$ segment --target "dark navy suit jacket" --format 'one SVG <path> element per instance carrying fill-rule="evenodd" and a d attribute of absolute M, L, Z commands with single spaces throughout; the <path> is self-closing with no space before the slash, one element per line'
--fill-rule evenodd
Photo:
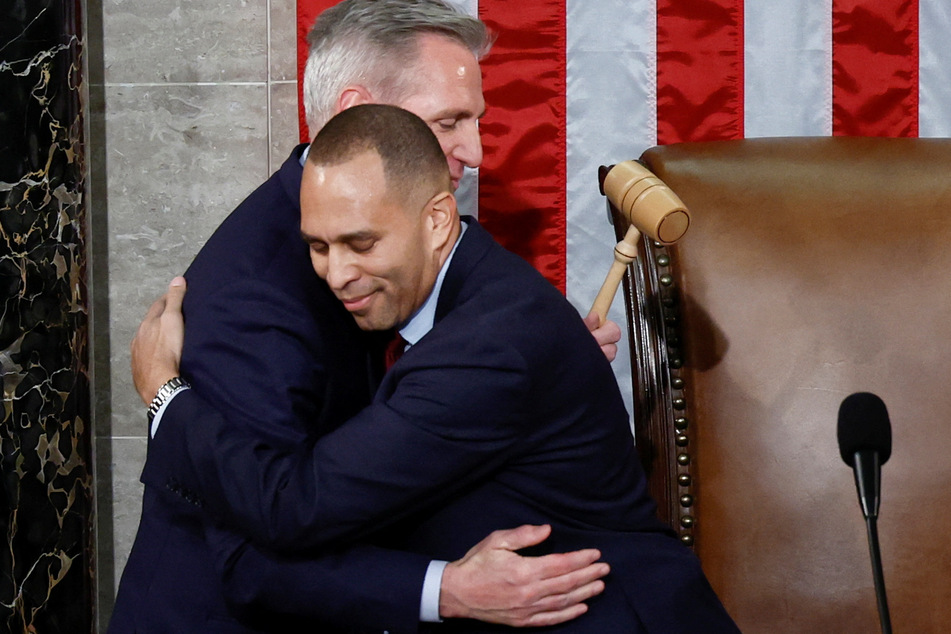
<path fill-rule="evenodd" d="M 596 546 L 612 566 L 605 593 L 590 603 L 590 613 L 555 629 L 567 632 L 733 632 L 737 631 L 707 583 L 696 559 L 657 519 L 635 451 L 627 415 L 611 368 L 578 315 L 561 294 L 524 261 L 503 249 L 473 220 L 456 250 L 439 295 L 435 327 L 405 354 L 387 374 L 371 406 L 315 443 L 294 448 L 270 447 L 214 414 L 195 389 L 181 394 L 168 408 L 176 414 L 152 441 L 143 478 L 153 486 L 172 485 L 226 521 L 241 526 L 257 541 L 284 552 L 344 543 L 385 530 L 394 543 L 435 557 L 456 558 L 490 530 L 526 523 L 552 523 L 554 533 L 538 553 Z M 455 631 L 494 631 L 501 628 L 459 620 L 437 628 Z"/>
<path fill-rule="evenodd" d="M 234 425 L 278 448 L 300 447 L 329 432 L 368 403 L 373 389 L 365 337 L 312 268 L 307 249 L 300 236 L 301 145 L 275 174 L 243 202 L 216 231 L 185 274 L 189 285 L 184 307 L 187 329 L 181 373 Z M 342 549 L 297 551 L 289 558 L 255 547 L 237 533 L 207 522 L 196 499 L 170 483 L 146 483 L 140 527 L 120 584 L 110 632 L 231 632 L 276 631 L 349 631 L 360 626 L 394 632 L 417 632 L 422 581 L 430 558 L 418 554 L 385 550 L 365 542 Z M 171 411 L 163 423 L 171 426 L 175 416 Z"/>

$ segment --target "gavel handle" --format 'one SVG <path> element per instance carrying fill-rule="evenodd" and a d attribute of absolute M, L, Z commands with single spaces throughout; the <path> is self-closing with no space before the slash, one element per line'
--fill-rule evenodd
<path fill-rule="evenodd" d="M 631 225 L 622 241 L 618 242 L 614 251 L 615 259 L 593 304 L 592 309 L 599 317 L 599 326 L 604 324 L 607 318 L 607 314 L 616 294 L 617 290 L 629 264 L 635 260 L 637 256 L 639 242 L 641 234 L 635 226 Z"/>

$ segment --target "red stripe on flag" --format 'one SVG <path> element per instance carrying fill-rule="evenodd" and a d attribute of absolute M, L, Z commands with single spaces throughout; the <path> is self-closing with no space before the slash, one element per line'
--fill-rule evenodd
<path fill-rule="evenodd" d="M 301 142 L 308 142 L 310 138 L 306 122 L 303 97 L 302 92 L 304 71 L 308 55 L 307 36 L 313 25 L 317 16 L 326 9 L 338 3 L 340 0 L 297 0 L 297 69 L 298 109 L 300 138 Z"/>
<path fill-rule="evenodd" d="M 480 125 L 485 155 L 479 178 L 479 220 L 498 241 L 530 262 L 564 293 L 566 282 L 566 193 L 565 12 L 564 1 L 522 0 L 515 2 L 500 0 L 479 0 L 479 15 L 498 36 L 492 50 L 482 64 L 487 112 Z"/>
<path fill-rule="evenodd" d="M 918 55 L 918 0 L 833 0 L 833 135 L 918 137 Z"/>
<path fill-rule="evenodd" d="M 743 0 L 710 0 L 703 2 L 685 2 L 681 0 L 657 0 L 657 139 L 659 144 L 689 141 L 704 141 L 742 138 L 744 128 L 743 61 Z"/>

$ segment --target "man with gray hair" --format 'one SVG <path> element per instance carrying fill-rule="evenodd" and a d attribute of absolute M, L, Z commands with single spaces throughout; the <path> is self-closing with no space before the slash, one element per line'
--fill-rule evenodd
<path fill-rule="evenodd" d="M 447 167 L 435 136 L 416 115 L 392 105 L 366 104 L 339 112 L 315 137 L 303 172 L 301 194 L 301 234 L 310 246 L 313 266 L 364 331 L 398 330 L 406 342 L 404 354 L 392 364 L 370 406 L 310 447 L 297 451 L 274 450 L 213 412 L 194 389 L 180 395 L 167 411 L 177 413 L 154 435 L 142 479 L 147 482 L 178 481 L 217 514 L 279 550 L 316 547 L 384 526 L 399 542 L 435 556 L 457 558 L 486 531 L 525 522 L 550 522 L 552 533 L 536 554 L 596 545 L 612 567 L 611 579 L 585 615 L 548 631 L 581 634 L 737 634 L 738 630 L 703 575 L 698 559 L 656 515 L 629 428 L 629 418 L 609 365 L 567 300 L 528 263 L 499 246 L 473 218 L 458 216 Z M 177 373 L 184 285 L 178 284 L 151 310 L 132 345 L 132 366 L 137 389 L 144 398 Z M 500 631 L 469 620 L 443 624 L 446 632 Z"/>
<path fill-rule="evenodd" d="M 331 117 L 344 108 L 361 103 L 396 103 L 423 118 L 436 134 L 447 158 L 454 186 L 458 187 L 465 167 L 477 167 L 483 160 L 477 122 L 485 109 L 477 63 L 467 71 L 476 71 L 467 76 L 457 76 L 456 71 L 466 66 L 451 67 L 452 53 L 463 49 L 477 61 L 489 52 L 492 40 L 483 23 L 439 1 L 403 2 L 371 0 L 350 1 L 329 8 L 320 15 L 307 38 L 310 52 L 305 69 L 303 91 L 307 124 L 314 136 Z"/>
<path fill-rule="evenodd" d="M 254 544 L 236 529 L 213 524 L 189 492 L 170 480 L 162 487 L 146 487 L 138 535 L 121 581 L 110 631 L 215 632 L 388 630 L 392 632 L 416 632 L 421 622 L 440 619 L 440 600 L 453 599 L 457 614 L 508 625 L 545 625 L 570 620 L 587 610 L 584 601 L 602 591 L 607 568 L 596 549 L 524 559 L 514 551 L 543 542 L 549 533 L 548 526 L 528 526 L 492 533 L 443 575 L 447 565 L 410 552 L 387 549 L 387 534 L 368 534 L 355 546 L 303 551 L 289 560 Z M 221 225 L 186 272 L 190 289 L 184 308 L 188 325 L 181 374 L 232 423 L 252 430 L 263 442 L 290 450 L 307 446 L 329 433 L 367 404 L 379 379 L 380 342 L 365 336 L 311 267 L 307 247 L 300 238 L 300 184 L 306 146 L 301 145 L 268 181 L 251 194 Z M 448 161 L 453 186 L 458 186 L 465 167 L 477 167 L 483 158 L 477 123 L 484 110 L 478 61 L 491 44 L 483 24 L 438 0 L 347 0 L 321 14 L 309 38 L 311 52 L 304 78 L 305 105 L 313 134 L 336 112 L 363 103 L 393 103 L 416 113 L 433 130 Z M 165 407 L 182 385 L 165 385 L 149 410 L 152 433 L 160 425 Z M 614 324 L 594 334 L 610 357 L 620 333 Z"/>

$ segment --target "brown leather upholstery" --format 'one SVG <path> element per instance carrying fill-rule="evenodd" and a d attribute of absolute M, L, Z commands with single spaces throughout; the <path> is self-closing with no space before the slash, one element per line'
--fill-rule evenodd
<path fill-rule="evenodd" d="M 645 244 L 626 287 L 635 370 L 635 430 L 662 514 L 693 544 L 715 589 L 744 632 L 876 632 L 878 619 L 864 522 L 857 500 L 852 471 L 840 460 L 836 437 L 837 410 L 843 398 L 854 391 L 874 391 L 887 403 L 892 425 L 894 452 L 882 471 L 882 506 L 878 526 L 892 621 L 896 632 L 942 632 L 951 626 L 951 284 L 951 140 L 838 138 L 752 140 L 672 145 L 649 149 L 640 159 L 681 197 L 693 215 L 688 235 L 674 248 Z M 615 218 L 618 240 L 627 229 L 624 219 Z"/>

